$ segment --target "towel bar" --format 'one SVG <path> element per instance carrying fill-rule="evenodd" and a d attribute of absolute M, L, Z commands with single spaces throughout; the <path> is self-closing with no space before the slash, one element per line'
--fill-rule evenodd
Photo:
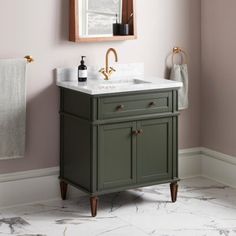
<path fill-rule="evenodd" d="M 183 60 L 182 61 L 183 64 L 187 64 L 188 60 L 188 58 L 187 54 L 182 48 L 178 47 L 174 47 L 173 49 L 172 58 L 172 65 L 174 65 L 174 58 L 176 54 L 181 54 Z"/>
<path fill-rule="evenodd" d="M 35 62 L 34 61 L 34 60 L 32 56 L 28 55 L 24 57 L 27 61 L 29 63 Z"/>

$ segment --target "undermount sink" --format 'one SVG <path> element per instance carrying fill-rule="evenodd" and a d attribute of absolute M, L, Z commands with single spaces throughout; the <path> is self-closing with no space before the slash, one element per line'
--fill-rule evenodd
<path fill-rule="evenodd" d="M 96 89 L 112 89 L 124 87 L 128 86 L 132 86 L 146 84 L 150 84 L 151 82 L 146 81 L 138 79 L 126 79 L 121 80 L 112 80 L 104 81 L 93 86 L 96 86 Z"/>

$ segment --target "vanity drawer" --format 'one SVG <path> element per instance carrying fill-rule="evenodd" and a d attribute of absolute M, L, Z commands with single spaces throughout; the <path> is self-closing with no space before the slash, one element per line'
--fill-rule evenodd
<path fill-rule="evenodd" d="M 98 119 L 105 119 L 112 118 L 121 117 L 150 114 L 172 112 L 173 108 L 172 99 L 172 92 L 157 92 L 159 93 L 154 93 L 139 95 L 135 95 L 119 96 L 102 98 L 99 100 L 98 113 Z"/>

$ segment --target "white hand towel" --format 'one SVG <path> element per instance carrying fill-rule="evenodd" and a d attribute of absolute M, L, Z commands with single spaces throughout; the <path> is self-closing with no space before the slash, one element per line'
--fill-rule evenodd
<path fill-rule="evenodd" d="M 171 69 L 170 79 L 176 81 L 181 82 L 183 83 L 183 87 L 179 89 L 178 94 L 179 94 L 178 99 L 179 110 L 183 110 L 188 108 L 189 104 L 188 95 L 188 83 L 189 85 L 188 78 L 188 69 L 187 64 L 180 65 L 174 64 L 172 70 Z"/>
<path fill-rule="evenodd" d="M 25 125 L 26 117 L 26 59 L 7 59 L 5 60 L 0 60 L 0 159 L 8 159 L 19 158 L 24 157 L 25 149 L 25 131 L 26 123 Z"/>

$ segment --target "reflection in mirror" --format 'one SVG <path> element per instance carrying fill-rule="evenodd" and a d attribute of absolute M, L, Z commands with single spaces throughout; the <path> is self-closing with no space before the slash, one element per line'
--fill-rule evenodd
<path fill-rule="evenodd" d="M 113 35 L 113 24 L 117 22 L 122 22 L 122 4 L 123 0 L 80 0 L 78 5 L 79 9 L 78 8 L 79 16 L 79 31 L 80 37 L 108 37 Z"/>

